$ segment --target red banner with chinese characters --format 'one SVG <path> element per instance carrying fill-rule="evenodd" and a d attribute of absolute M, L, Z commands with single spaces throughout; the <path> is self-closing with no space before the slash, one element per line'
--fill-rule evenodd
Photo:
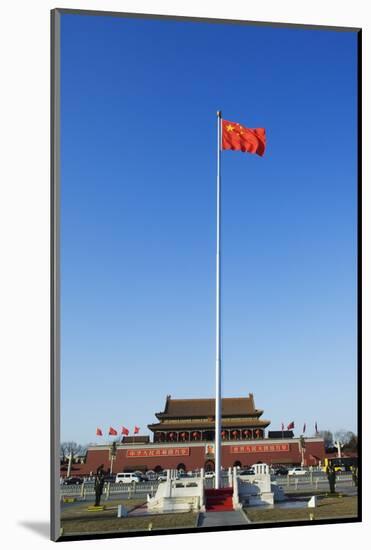
<path fill-rule="evenodd" d="M 189 448 L 158 448 L 154 449 L 144 449 L 126 450 L 126 458 L 153 457 L 160 457 L 185 456 L 189 456 L 190 452 L 189 453 Z"/>
<path fill-rule="evenodd" d="M 235 445 L 230 447 L 230 451 L 232 454 L 243 453 L 253 453 L 276 452 L 288 452 L 290 449 L 290 444 L 268 444 L 246 445 Z"/>

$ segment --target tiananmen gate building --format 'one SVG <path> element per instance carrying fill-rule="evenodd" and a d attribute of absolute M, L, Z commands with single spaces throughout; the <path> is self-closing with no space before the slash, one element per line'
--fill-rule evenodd
<path fill-rule="evenodd" d="M 94 474 L 100 465 L 114 473 L 126 471 L 140 471 L 173 469 L 192 471 L 202 468 L 214 470 L 215 408 L 215 399 L 174 399 L 167 395 L 164 410 L 155 414 L 158 421 L 147 426 L 152 433 L 152 442 L 149 436 L 137 436 L 125 437 L 117 444 L 114 458 L 112 461 L 112 445 L 97 445 L 88 447 L 84 464 L 73 464 L 70 475 L 87 475 Z M 244 468 L 259 462 L 275 465 L 321 465 L 325 456 L 324 440 L 320 437 L 294 438 L 292 431 L 277 432 L 266 432 L 271 420 L 261 419 L 264 411 L 255 407 L 254 396 L 250 393 L 247 397 L 229 398 L 222 398 L 222 468 L 237 466 Z"/>

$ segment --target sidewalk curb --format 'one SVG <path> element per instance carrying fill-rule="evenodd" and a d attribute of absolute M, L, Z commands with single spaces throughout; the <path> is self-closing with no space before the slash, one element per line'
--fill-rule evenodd
<path fill-rule="evenodd" d="M 242 514 L 246 520 L 248 524 L 252 524 L 253 523 L 249 518 L 244 508 L 243 508 L 240 510 Z"/>

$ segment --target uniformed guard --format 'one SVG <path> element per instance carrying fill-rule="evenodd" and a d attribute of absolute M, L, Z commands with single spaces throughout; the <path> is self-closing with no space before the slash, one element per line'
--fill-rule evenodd
<path fill-rule="evenodd" d="M 327 469 L 327 475 L 329 483 L 330 489 L 330 493 L 335 493 L 336 475 L 335 469 L 334 469 L 333 465 L 329 465 Z"/>
<path fill-rule="evenodd" d="M 104 472 L 103 465 L 102 465 L 98 467 L 95 480 L 95 506 L 100 506 L 100 502 L 101 496 L 103 492 L 104 480 Z"/>

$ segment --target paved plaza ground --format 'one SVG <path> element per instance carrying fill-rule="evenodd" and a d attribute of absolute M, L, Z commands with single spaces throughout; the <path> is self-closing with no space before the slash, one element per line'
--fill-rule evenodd
<path fill-rule="evenodd" d="M 358 499 L 353 488 L 353 494 L 339 493 L 332 495 L 328 493 L 317 492 L 318 502 L 316 508 L 307 508 L 307 502 L 309 494 L 297 494 L 295 498 L 297 502 L 303 498 L 302 506 L 296 507 L 267 506 L 247 507 L 240 511 L 213 512 L 155 513 L 149 513 L 146 508 L 144 499 L 110 500 L 104 504 L 104 510 L 96 511 L 89 511 L 90 502 L 78 502 L 63 504 L 61 512 L 61 525 L 63 529 L 63 536 L 92 534 L 174 529 L 221 527 L 225 526 L 242 525 L 282 522 L 335 519 L 357 518 L 358 508 Z M 117 518 L 117 504 L 124 504 L 129 513 L 127 517 Z"/>
<path fill-rule="evenodd" d="M 82 534 L 117 533 L 117 532 L 142 531 L 165 529 L 177 529 L 192 528 L 196 527 L 197 519 L 197 513 L 189 512 L 173 514 L 148 514 L 143 507 L 141 515 L 139 508 L 145 504 L 144 500 L 127 500 L 110 501 L 105 506 L 105 510 L 94 512 L 88 510 L 89 503 L 74 503 L 70 505 L 64 505 L 61 515 L 61 524 L 63 531 L 63 536 Z M 124 504 L 129 511 L 129 517 L 117 518 L 117 508 L 118 504 Z"/>
<path fill-rule="evenodd" d="M 307 506 L 300 508 L 281 508 L 277 506 L 270 508 L 245 508 L 244 511 L 251 523 L 264 523 L 294 521 L 300 521 L 334 519 L 356 518 L 358 511 L 358 500 L 356 496 L 342 495 L 343 494 L 333 495 L 318 495 L 318 505 L 314 508 L 308 508 Z"/>

